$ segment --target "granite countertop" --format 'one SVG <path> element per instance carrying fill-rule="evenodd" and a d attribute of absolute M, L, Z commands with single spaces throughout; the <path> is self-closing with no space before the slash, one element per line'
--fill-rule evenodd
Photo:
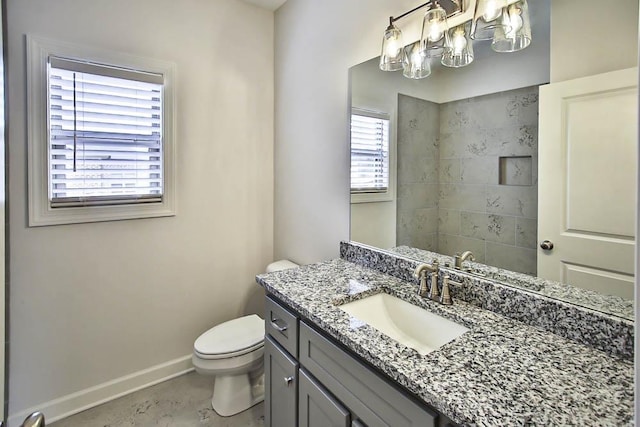
<path fill-rule="evenodd" d="M 380 272 L 340 259 L 257 276 L 258 282 L 271 293 L 409 391 L 456 422 L 463 425 L 496 426 L 528 426 L 579 425 L 618 426 L 633 425 L 633 392 L 634 370 L 633 361 L 614 358 L 603 352 L 460 301 L 451 306 L 445 306 L 417 296 L 414 285 Z M 471 331 L 425 356 L 395 341 L 362 322 L 354 321 L 336 305 L 379 292 L 387 292 L 466 326 Z"/>

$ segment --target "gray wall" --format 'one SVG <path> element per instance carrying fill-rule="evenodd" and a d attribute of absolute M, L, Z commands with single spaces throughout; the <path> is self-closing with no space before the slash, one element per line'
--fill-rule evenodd
<path fill-rule="evenodd" d="M 537 194 L 537 144 L 538 90 L 536 86 L 440 104 L 402 95 L 398 99 L 398 170 L 397 243 L 448 254 L 470 250 L 475 254 L 477 261 L 519 272 L 536 274 Z"/>

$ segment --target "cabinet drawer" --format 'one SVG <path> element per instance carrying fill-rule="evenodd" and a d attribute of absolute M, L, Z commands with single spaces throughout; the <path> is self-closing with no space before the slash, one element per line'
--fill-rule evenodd
<path fill-rule="evenodd" d="M 298 343 L 297 339 L 298 327 L 298 320 L 297 316 L 281 305 L 271 297 L 267 295 L 266 300 L 265 329 L 267 334 L 272 336 L 283 348 L 296 358 L 298 354 Z"/>
<path fill-rule="evenodd" d="M 421 406 L 392 386 L 387 379 L 360 362 L 303 322 L 300 322 L 300 335 L 299 362 L 340 401 L 345 404 L 361 423 L 369 427 L 435 427 L 438 420 L 437 413 Z"/>

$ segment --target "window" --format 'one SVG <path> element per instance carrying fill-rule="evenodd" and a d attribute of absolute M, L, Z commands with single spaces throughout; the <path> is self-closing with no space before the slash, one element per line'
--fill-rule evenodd
<path fill-rule="evenodd" d="M 174 215 L 175 186 L 174 182 L 173 91 L 173 64 L 116 54 L 29 37 L 29 180 L 29 225 L 36 226 Z"/>
<path fill-rule="evenodd" d="M 379 197 L 370 197 L 390 194 L 389 130 L 390 123 L 388 114 L 354 109 L 351 116 L 351 190 L 352 196 L 361 195 L 370 199 L 360 197 L 358 201 L 374 201 L 383 200 Z"/>
<path fill-rule="evenodd" d="M 77 62 L 50 56 L 48 81 L 49 117 L 49 202 L 52 207 L 162 201 L 163 193 L 162 164 L 162 76 L 128 72 L 97 65 Z M 120 74 L 124 77 L 111 77 Z"/>

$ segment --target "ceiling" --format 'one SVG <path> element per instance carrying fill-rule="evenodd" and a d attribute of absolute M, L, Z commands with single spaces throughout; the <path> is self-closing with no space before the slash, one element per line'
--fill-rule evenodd
<path fill-rule="evenodd" d="M 286 2 L 286 0 L 241 0 L 243 1 L 260 7 L 269 10 L 274 11 L 280 7 L 280 6 Z"/>

